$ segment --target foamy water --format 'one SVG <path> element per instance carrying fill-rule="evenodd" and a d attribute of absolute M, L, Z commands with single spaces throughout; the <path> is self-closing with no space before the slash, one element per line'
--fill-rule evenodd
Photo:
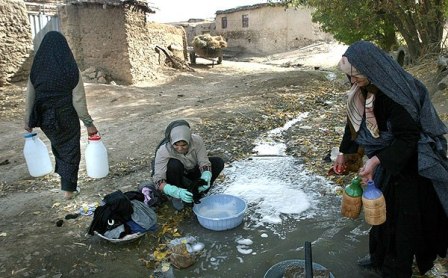
<path fill-rule="evenodd" d="M 258 155 L 248 159 L 232 163 L 232 167 L 224 168 L 225 181 L 221 184 L 216 186 L 212 191 L 238 196 L 244 199 L 248 204 L 249 209 L 245 217 L 250 221 L 253 228 L 269 225 L 271 229 L 275 229 L 275 224 L 281 224 L 285 218 L 297 219 L 312 217 L 318 209 L 320 190 L 332 190 L 333 186 L 325 178 L 314 175 L 305 170 L 304 166 L 295 158 L 285 155 L 286 146 L 282 141 L 283 132 L 307 118 L 308 113 L 302 113 L 296 118 L 288 122 L 284 126 L 272 130 L 257 140 L 257 146 L 253 149 Z"/>

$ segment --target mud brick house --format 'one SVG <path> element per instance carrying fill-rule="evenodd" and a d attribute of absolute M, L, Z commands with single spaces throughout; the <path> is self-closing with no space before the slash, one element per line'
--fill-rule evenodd
<path fill-rule="evenodd" d="M 241 49 L 247 52 L 258 54 L 269 54 L 287 51 L 305 46 L 317 41 L 331 39 L 330 35 L 321 31 L 318 24 L 312 22 L 311 9 L 305 7 L 291 8 L 286 8 L 278 4 L 263 3 L 247 6 L 243 6 L 226 10 L 220 10 L 216 12 L 216 33 L 223 36 L 226 40 L 228 44 L 228 49 Z"/>

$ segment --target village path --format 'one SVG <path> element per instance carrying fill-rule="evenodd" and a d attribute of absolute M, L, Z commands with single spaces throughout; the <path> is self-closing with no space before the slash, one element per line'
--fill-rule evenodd
<path fill-rule="evenodd" d="M 225 60 L 222 65 L 211 66 L 210 61 L 199 59 L 194 72 L 182 72 L 168 69 L 154 82 L 133 86 L 86 84 L 88 107 L 108 149 L 110 164 L 110 174 L 104 179 L 96 180 L 86 177 L 84 161 L 81 163 L 80 180 L 81 194 L 72 201 L 64 201 L 59 190 L 59 180 L 55 173 L 42 178 L 31 178 L 28 174 L 23 156 L 22 119 L 24 92 L 23 83 L 8 87 L 2 95 L 2 106 L 0 122 L 0 207 L 2 218 L 0 226 L 0 277 L 111 277 L 109 273 L 123 273 L 122 259 L 133 267 L 126 268 L 126 277 L 147 277 L 148 271 L 141 259 L 147 259 L 153 247 L 141 243 L 128 248 L 99 243 L 85 234 L 92 218 L 83 216 L 69 220 L 63 219 L 66 214 L 77 212 L 82 205 L 97 202 L 105 195 L 119 189 L 123 191 L 135 190 L 138 184 L 150 179 L 150 160 L 167 124 L 174 119 L 184 118 L 190 122 L 194 130 L 203 136 L 211 153 L 222 156 L 227 163 L 249 156 L 253 147 L 252 141 L 262 132 L 278 127 L 307 109 L 314 110 L 318 120 L 330 105 L 332 113 L 343 108 L 344 90 L 342 74 L 334 80 L 334 68 L 345 47 L 337 44 L 320 43 L 291 53 L 249 59 Z M 344 117 L 342 112 L 322 120 L 330 129 L 327 142 L 305 150 L 301 146 L 314 138 L 303 139 L 297 134 L 291 137 L 291 153 L 303 155 L 318 174 L 323 174 L 322 158 L 339 139 L 338 127 L 343 125 Z M 82 138 L 83 153 L 86 143 L 86 135 L 83 129 Z M 324 140 L 316 129 L 313 136 L 320 141 Z M 55 226 L 56 220 L 64 220 L 62 227 Z M 45 143 L 49 145 L 44 135 L 37 130 Z"/>

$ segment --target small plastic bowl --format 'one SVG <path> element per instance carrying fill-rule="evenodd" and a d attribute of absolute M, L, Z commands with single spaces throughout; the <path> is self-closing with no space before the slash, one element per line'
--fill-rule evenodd
<path fill-rule="evenodd" d="M 247 203 L 242 199 L 233 195 L 223 194 L 216 194 L 218 195 L 213 195 L 202 198 L 200 204 L 195 204 L 192 211 L 195 213 L 200 224 L 205 228 L 216 231 L 220 231 L 232 229 L 240 225 L 242 222 L 245 212 L 247 209 Z"/>

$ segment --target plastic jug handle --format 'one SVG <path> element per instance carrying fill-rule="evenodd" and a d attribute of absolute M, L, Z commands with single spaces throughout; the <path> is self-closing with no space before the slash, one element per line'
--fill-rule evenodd
<path fill-rule="evenodd" d="M 91 135 L 89 137 L 88 135 L 88 140 L 99 140 L 97 141 L 101 140 L 102 137 L 101 136 L 99 132 L 96 133 Z"/>

